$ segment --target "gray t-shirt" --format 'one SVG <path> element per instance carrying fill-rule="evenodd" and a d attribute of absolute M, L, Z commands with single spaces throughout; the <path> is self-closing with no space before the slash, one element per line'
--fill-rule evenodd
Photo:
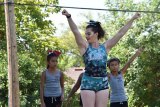
<path fill-rule="evenodd" d="M 62 92 L 61 86 L 60 83 L 61 72 L 57 70 L 56 72 L 52 73 L 51 74 L 48 70 L 48 68 L 45 73 L 46 76 L 44 90 L 44 96 L 47 97 L 57 97 L 61 96 Z"/>
<path fill-rule="evenodd" d="M 123 75 L 120 71 L 117 76 L 113 76 L 111 73 L 110 78 L 110 80 L 109 81 L 111 89 L 110 100 L 111 104 L 113 102 L 118 102 L 127 101 L 127 97 L 125 93 L 124 86 L 124 82 Z"/>

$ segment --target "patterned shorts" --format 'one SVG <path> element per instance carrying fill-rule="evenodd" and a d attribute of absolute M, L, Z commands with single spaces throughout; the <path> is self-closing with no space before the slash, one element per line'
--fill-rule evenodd
<path fill-rule="evenodd" d="M 81 82 L 81 90 L 91 90 L 97 92 L 97 91 L 104 90 L 109 88 L 108 85 L 108 77 L 107 76 L 105 77 L 94 77 L 88 76 L 84 74 L 83 75 Z"/>

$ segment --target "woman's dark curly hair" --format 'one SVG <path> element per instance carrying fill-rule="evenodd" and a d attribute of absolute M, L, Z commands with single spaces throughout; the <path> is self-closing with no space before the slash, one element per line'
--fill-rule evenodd
<path fill-rule="evenodd" d="M 104 37 L 105 33 L 102 27 L 101 28 L 101 23 L 97 21 L 90 20 L 88 23 L 88 24 L 86 28 L 87 29 L 88 28 L 92 28 L 92 30 L 94 33 L 98 33 L 98 40 Z"/>

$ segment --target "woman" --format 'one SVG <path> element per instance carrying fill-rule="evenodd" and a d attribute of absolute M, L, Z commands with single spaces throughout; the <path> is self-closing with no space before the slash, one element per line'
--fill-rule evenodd
<path fill-rule="evenodd" d="M 82 78 L 81 87 L 81 94 L 83 105 L 83 107 L 106 107 L 108 98 L 108 82 L 107 73 L 106 69 L 107 55 L 112 47 L 116 45 L 116 44 L 124 35 L 128 30 L 131 26 L 134 20 L 138 18 L 141 15 L 138 13 L 136 13 L 126 25 L 119 30 L 117 34 L 111 39 L 110 40 L 106 40 L 106 42 L 102 44 L 99 43 L 99 39 L 103 38 L 105 33 L 100 24 L 100 22 L 90 21 L 87 26 L 86 29 L 85 33 L 87 41 L 83 39 L 76 25 L 72 19 L 70 14 L 65 10 L 64 11 L 63 9 L 62 14 L 66 16 L 70 27 L 75 37 L 76 42 L 80 51 L 80 53 L 83 57 L 85 65 L 85 72 Z"/>

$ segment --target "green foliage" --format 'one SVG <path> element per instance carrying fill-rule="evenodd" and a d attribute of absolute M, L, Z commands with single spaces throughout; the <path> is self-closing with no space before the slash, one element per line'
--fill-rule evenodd
<path fill-rule="evenodd" d="M 41 72 L 45 69 L 46 65 L 46 59 L 47 51 L 48 49 L 59 50 L 63 52 L 61 53 L 65 53 L 65 47 L 61 45 L 61 40 L 54 36 L 54 35 L 56 28 L 55 29 L 54 24 L 51 20 L 47 19 L 51 13 L 56 13 L 61 9 L 55 8 L 41 7 L 37 6 L 19 5 L 15 5 L 15 12 L 16 26 L 17 46 L 19 75 L 20 91 L 20 101 L 21 107 L 34 107 L 39 106 L 39 86 L 40 76 Z M 0 19 L 0 62 L 1 60 L 0 67 L 0 100 L 0 106 L 6 107 L 8 103 L 8 93 L 7 60 L 7 44 L 5 32 L 5 25 L 4 6 L 0 6 L 0 14 L 1 12 Z M 14 0 L 15 3 L 38 4 L 57 4 L 58 0 L 46 0 L 41 1 L 37 0 Z"/>
<path fill-rule="evenodd" d="M 69 33 L 68 31 L 68 30 L 65 32 L 64 33 L 60 38 L 62 40 L 62 44 L 64 44 L 66 49 L 66 54 L 63 61 L 65 61 L 64 64 L 65 62 L 67 67 L 68 65 L 67 69 L 69 67 L 73 67 L 73 66 L 75 67 L 84 66 L 83 62 L 82 57 L 79 52 L 79 50 L 77 44 L 76 44 L 74 36 L 71 31 Z"/>
<path fill-rule="evenodd" d="M 34 106 L 38 104 L 38 100 L 40 95 L 39 94 L 39 89 L 38 91 L 40 84 L 39 86 L 40 82 L 40 71 L 43 71 L 38 67 L 37 66 L 36 61 L 33 59 L 31 57 L 30 59 L 28 54 L 22 54 L 24 55 L 19 55 L 19 80 L 21 101 L 21 106 L 23 106 L 27 105 L 27 107 L 32 106 Z"/>
<path fill-rule="evenodd" d="M 0 62 L 1 60 L 0 67 L 0 96 L 1 102 L 0 100 L 0 105 L 3 105 L 3 107 L 6 103 L 7 105 L 8 100 L 7 102 L 8 96 L 8 87 L 7 72 L 7 61 L 6 63 L 7 56 L 5 51 L 1 51 L 0 54 Z"/>

